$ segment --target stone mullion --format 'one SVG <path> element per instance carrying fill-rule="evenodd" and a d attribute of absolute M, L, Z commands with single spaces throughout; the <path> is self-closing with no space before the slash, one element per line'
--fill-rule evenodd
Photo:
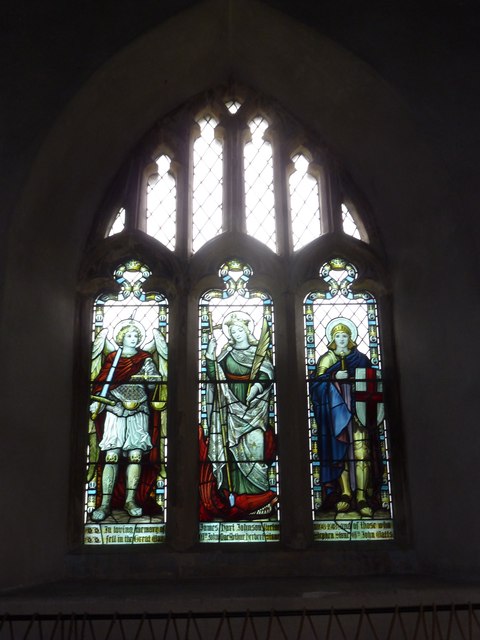
<path fill-rule="evenodd" d="M 302 306 L 298 297 L 290 288 L 278 297 L 275 304 L 275 326 L 278 426 L 278 447 L 280 488 L 281 540 L 286 547 L 300 549 L 304 548 L 312 542 L 312 518 L 308 444 L 308 429 L 303 350 L 303 327 Z M 284 272 L 284 282 L 289 281 L 286 266 Z"/>
<path fill-rule="evenodd" d="M 223 192 L 223 230 L 246 233 L 245 200 L 244 163 L 243 150 L 247 126 L 239 116 L 226 118 L 222 123 L 222 128 L 224 135 L 223 157 L 224 161 Z"/>
<path fill-rule="evenodd" d="M 274 196 L 276 227 L 277 249 L 278 255 L 287 256 L 292 253 L 292 241 L 289 194 L 288 181 L 289 167 L 291 163 L 283 139 L 283 133 L 272 127 L 268 129 L 268 137 L 272 145 L 273 165 Z"/>
<path fill-rule="evenodd" d="M 176 253 L 182 258 L 186 260 L 191 253 L 192 241 L 192 208 L 193 186 L 193 147 L 194 137 L 189 133 L 177 139 L 172 170 L 175 176 L 176 182 Z"/>
<path fill-rule="evenodd" d="M 126 213 L 125 220 L 125 230 L 130 231 L 137 229 L 144 231 L 146 227 L 146 190 L 147 182 L 145 174 L 145 168 L 147 164 L 143 154 L 136 154 L 132 159 L 128 171 L 125 202 L 124 204 Z"/>
<path fill-rule="evenodd" d="M 320 180 L 320 193 L 322 224 L 322 233 L 339 232 L 343 230 L 341 209 L 342 199 L 342 191 L 339 173 L 336 161 L 331 159 L 325 163 L 323 174 Z"/>
<path fill-rule="evenodd" d="M 196 426 L 198 422 L 197 391 L 197 370 L 198 350 L 196 301 L 184 288 L 171 303 L 170 321 L 169 362 L 169 420 L 168 443 L 168 491 L 167 514 L 167 541 L 173 549 L 181 551 L 191 548 L 198 540 L 198 436 Z"/>

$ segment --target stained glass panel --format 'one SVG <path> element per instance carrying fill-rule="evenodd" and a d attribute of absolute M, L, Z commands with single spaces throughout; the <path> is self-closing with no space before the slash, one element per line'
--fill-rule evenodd
<path fill-rule="evenodd" d="M 366 291 L 353 293 L 352 286 L 357 277 L 357 268 L 342 259 L 333 259 L 321 267 L 320 276 L 329 288 L 327 292 L 313 291 L 306 297 L 304 306 L 307 374 L 309 397 L 310 442 L 314 536 L 316 541 L 384 540 L 393 538 L 393 528 L 387 431 L 384 409 L 377 307 L 375 297 Z"/>
<path fill-rule="evenodd" d="M 247 233 L 265 244 L 274 251 L 276 250 L 276 236 L 273 179 L 273 165 L 272 148 L 270 142 L 263 138 L 269 122 L 260 116 L 252 120 L 249 124 L 251 135 L 251 141 L 245 145 L 244 153 L 245 167 L 245 198 Z"/>
<path fill-rule="evenodd" d="M 351 214 L 346 205 L 343 202 L 341 206 L 342 214 L 342 218 L 343 232 L 355 238 L 359 239 L 361 238 L 359 230 Z"/>
<path fill-rule="evenodd" d="M 169 249 L 174 250 L 176 237 L 176 184 L 175 179 L 171 172 L 171 163 L 170 158 L 166 155 L 162 155 L 156 160 L 157 168 L 157 172 L 149 177 L 147 187 L 147 197 L 146 230 L 148 234 L 161 242 Z"/>
<path fill-rule="evenodd" d="M 109 237 L 117 234 L 124 230 L 125 226 L 125 217 L 126 213 L 125 208 L 121 207 L 118 211 L 109 229 L 107 236 Z"/>
<path fill-rule="evenodd" d="M 301 154 L 298 154 L 292 159 L 296 170 L 291 174 L 289 182 L 290 192 L 290 203 L 293 249 L 297 251 L 316 238 L 320 236 L 321 232 L 320 204 L 318 180 L 308 172 L 309 162 L 305 155 Z"/>
<path fill-rule="evenodd" d="M 160 293 L 143 291 L 143 282 L 152 274 L 147 266 L 133 259 L 117 268 L 113 277 L 121 290 L 117 293 L 105 293 L 95 300 L 92 333 L 91 384 L 90 417 L 88 427 L 89 440 L 86 468 L 84 543 L 88 545 L 144 544 L 163 542 L 165 538 L 167 441 L 166 436 L 168 309 L 167 301 Z"/>
<path fill-rule="evenodd" d="M 267 292 L 247 288 L 252 271 L 250 266 L 235 260 L 229 260 L 219 270 L 225 288 L 207 291 L 200 300 L 199 371 L 200 455 L 200 542 L 271 542 L 279 540 L 278 471 L 276 448 L 276 421 L 273 304 Z"/>
<path fill-rule="evenodd" d="M 215 138 L 215 128 L 218 123 L 213 116 L 207 115 L 198 122 L 200 129 L 200 136 L 195 140 L 193 154 L 194 173 L 193 180 L 193 224 L 192 245 L 193 251 L 197 251 L 206 242 L 222 232 L 223 169 L 223 147 L 221 142 Z"/>

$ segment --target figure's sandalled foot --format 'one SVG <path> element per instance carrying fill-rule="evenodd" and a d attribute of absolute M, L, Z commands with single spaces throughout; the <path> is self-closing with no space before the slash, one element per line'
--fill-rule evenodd
<path fill-rule="evenodd" d="M 373 510 L 365 500 L 358 502 L 357 506 L 357 510 L 360 514 L 362 516 L 368 517 L 372 517 L 373 515 Z"/>
<path fill-rule="evenodd" d="M 129 501 L 125 503 L 125 511 L 132 517 L 136 517 L 141 516 L 143 512 L 141 507 L 140 507 L 133 501 Z"/>
<path fill-rule="evenodd" d="M 346 513 L 346 512 L 350 511 L 351 500 L 351 496 L 347 495 L 348 494 L 343 494 L 340 498 L 336 505 L 337 512 L 342 513 Z"/>
<path fill-rule="evenodd" d="M 105 507 L 101 506 L 97 509 L 95 509 L 92 513 L 91 517 L 92 521 L 97 522 L 103 521 L 110 513 L 111 512 L 109 507 Z"/>

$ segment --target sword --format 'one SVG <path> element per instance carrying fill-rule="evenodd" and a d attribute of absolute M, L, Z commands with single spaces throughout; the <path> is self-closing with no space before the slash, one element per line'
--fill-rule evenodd
<path fill-rule="evenodd" d="M 122 353 L 122 347 L 119 347 L 112 364 L 108 372 L 107 377 L 104 384 L 102 389 L 100 395 L 92 395 L 91 398 L 94 401 L 111 406 L 115 406 L 115 401 L 111 400 L 106 397 L 108 393 L 114 374 L 115 370 L 117 366 Z M 98 414 L 97 412 L 94 414 L 92 414 L 92 419 L 95 420 Z"/>

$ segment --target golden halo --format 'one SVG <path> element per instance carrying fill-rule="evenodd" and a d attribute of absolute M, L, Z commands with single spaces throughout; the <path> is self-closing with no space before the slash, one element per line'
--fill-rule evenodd
<path fill-rule="evenodd" d="M 350 329 L 351 333 L 351 338 L 352 342 L 355 342 L 358 335 L 358 330 L 355 324 L 351 320 L 344 317 L 337 317 L 330 321 L 327 326 L 325 332 L 326 337 L 329 343 L 331 343 L 333 339 L 332 332 L 335 327 L 340 324 L 346 325 Z"/>
<path fill-rule="evenodd" d="M 133 326 L 139 331 L 140 335 L 140 339 L 137 345 L 137 347 L 141 345 L 144 340 L 146 335 L 146 331 L 143 325 L 139 322 L 133 319 L 126 319 L 121 321 L 114 327 L 113 334 L 113 338 L 116 344 L 120 347 L 116 341 L 116 336 L 117 338 L 119 332 L 123 327 L 128 326 Z"/>

